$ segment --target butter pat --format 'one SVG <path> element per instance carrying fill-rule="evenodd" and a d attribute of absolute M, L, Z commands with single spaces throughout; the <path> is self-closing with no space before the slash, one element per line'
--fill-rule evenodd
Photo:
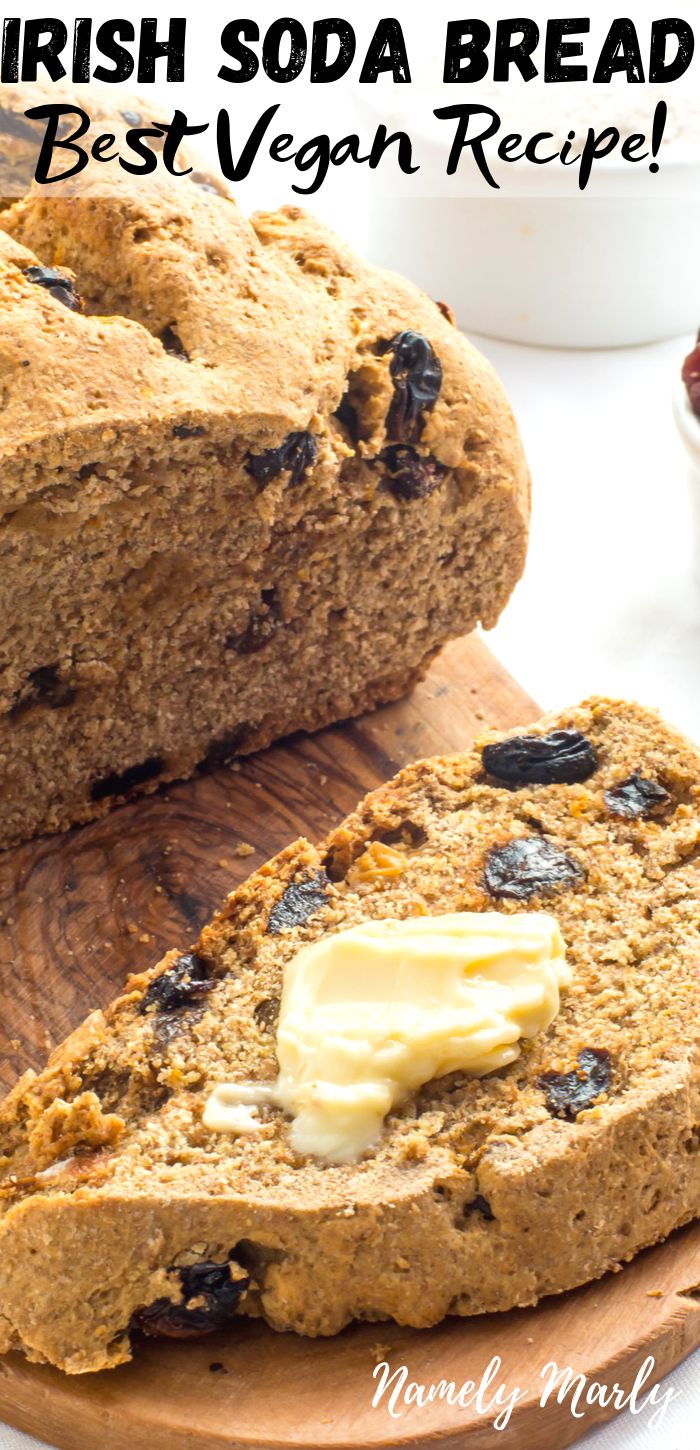
<path fill-rule="evenodd" d="M 504 1067 L 520 1055 L 520 1041 L 546 1029 L 558 1012 L 560 990 L 572 981 L 557 920 L 547 913 L 502 914 L 493 912 L 371 921 L 304 946 L 286 966 L 277 1038 L 279 1075 L 275 1084 L 223 1084 L 210 1095 L 203 1122 L 216 1131 L 239 1133 L 259 1130 L 255 1106 L 272 1100 L 292 1114 L 291 1141 L 297 1151 L 337 1162 L 352 1161 L 378 1140 L 385 1115 L 428 1081 L 459 1070 L 477 1077 Z"/>

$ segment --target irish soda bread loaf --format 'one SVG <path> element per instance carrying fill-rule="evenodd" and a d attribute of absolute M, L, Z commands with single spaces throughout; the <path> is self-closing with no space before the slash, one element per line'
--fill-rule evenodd
<path fill-rule="evenodd" d="M 700 1212 L 698 1041 L 700 1034 L 700 754 L 651 713 L 631 704 L 595 701 L 534 726 L 536 738 L 416 764 L 367 799 L 318 849 L 299 840 L 238 889 L 189 953 L 171 952 L 154 971 L 137 973 L 105 1015 L 94 1013 L 58 1051 L 41 1076 L 26 1075 L 0 1110 L 3 1212 L 0 1222 L 0 1344 L 79 1373 L 127 1360 L 139 1333 L 195 1334 L 244 1314 L 309 1335 L 335 1334 L 353 1317 L 428 1326 L 448 1314 L 468 1315 L 528 1304 L 602 1274 Z M 479 1080 L 456 1074 L 431 1083 L 386 1120 L 378 1146 L 357 1163 L 329 1164 L 293 1152 L 285 1114 L 266 1107 L 261 1133 L 236 1138 L 205 1128 L 201 1115 L 211 1087 L 224 1079 L 274 1079 L 277 1012 L 283 966 L 303 943 L 369 919 L 470 910 L 515 912 L 523 907 L 557 914 L 574 979 L 550 1028 L 526 1044 L 512 1065 Z"/>
<path fill-rule="evenodd" d="M 493 370 L 451 325 L 442 309 L 407 282 L 365 265 L 322 226 L 295 208 L 245 221 L 234 202 L 193 178 L 139 183 L 122 172 L 112 196 L 97 195 L 90 171 L 78 195 L 55 197 L 38 188 L 0 213 L 0 843 L 89 819 L 137 792 L 264 745 L 283 734 L 349 716 L 404 693 L 447 637 L 495 622 L 524 566 L 529 505 L 527 472 L 512 415 Z"/>

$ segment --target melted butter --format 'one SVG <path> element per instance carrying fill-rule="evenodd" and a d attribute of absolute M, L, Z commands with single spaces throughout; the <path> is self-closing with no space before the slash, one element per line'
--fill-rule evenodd
<path fill-rule="evenodd" d="M 209 1096 L 203 1115 L 204 1125 L 214 1131 L 225 1132 L 238 1136 L 248 1133 L 258 1133 L 262 1126 L 259 1116 L 259 1108 L 267 1103 L 277 1104 L 278 1100 L 274 1084 L 240 1082 L 222 1084 Z"/>
<path fill-rule="evenodd" d="M 559 1011 L 560 991 L 572 981 L 557 920 L 547 913 L 502 914 L 495 911 L 369 922 L 305 945 L 286 966 L 277 1038 L 279 1074 L 274 1084 L 225 1083 L 214 1089 L 206 1104 L 203 1121 L 211 1130 L 236 1134 L 260 1131 L 259 1107 L 275 1102 L 292 1115 L 290 1142 L 299 1152 L 337 1162 L 352 1161 L 378 1141 L 385 1115 L 427 1082 L 458 1070 L 478 1077 L 504 1067 L 519 1056 L 521 1040 L 545 1030 Z"/>

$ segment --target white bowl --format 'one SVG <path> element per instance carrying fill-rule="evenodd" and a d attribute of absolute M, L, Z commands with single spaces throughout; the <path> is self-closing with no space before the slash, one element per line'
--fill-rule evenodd
<path fill-rule="evenodd" d="M 586 192 L 578 191 L 576 170 L 556 163 L 542 167 L 491 162 L 501 192 L 490 191 L 472 170 L 446 179 L 445 166 L 448 143 L 427 120 L 414 119 L 413 130 L 421 170 L 411 177 L 388 176 L 381 192 L 375 185 L 369 197 L 369 255 L 377 263 L 408 275 L 434 297 L 451 304 L 460 327 L 515 342 L 573 348 L 613 347 L 651 342 L 687 332 L 688 318 L 700 317 L 700 277 L 695 242 L 700 232 L 700 147 L 671 145 L 662 152 L 658 175 L 613 158 L 596 165 Z M 368 128 L 381 116 L 381 99 L 360 97 L 358 104 Z M 394 111 L 390 128 L 407 123 Z"/>
<path fill-rule="evenodd" d="M 450 303 L 462 328 L 517 342 L 572 349 L 636 345 L 675 336 L 687 330 L 688 317 L 700 316 L 700 273 L 693 241 L 700 233 L 700 200 L 675 198 L 659 205 L 646 198 L 484 198 L 382 197 L 370 208 L 368 250 L 374 262 L 408 275 L 433 297 Z"/>

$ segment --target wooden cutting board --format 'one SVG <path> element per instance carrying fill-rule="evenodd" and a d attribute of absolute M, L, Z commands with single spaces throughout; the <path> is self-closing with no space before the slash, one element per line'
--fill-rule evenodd
<path fill-rule="evenodd" d="M 542 1370 L 551 1362 L 628 1393 L 647 1355 L 655 1360 L 648 1388 L 700 1342 L 700 1226 L 684 1230 L 613 1277 L 530 1310 L 446 1323 L 421 1333 L 383 1324 L 354 1326 L 334 1340 L 310 1341 L 251 1324 L 195 1342 L 145 1342 L 133 1364 L 111 1373 L 74 1378 L 10 1355 L 0 1362 L 0 1418 L 66 1450 L 313 1450 L 387 1450 L 392 1447 L 559 1449 L 614 1412 L 616 1405 L 579 1402 L 582 1419 L 571 1414 L 571 1396 L 541 1406 Z M 8 1087 L 22 1070 L 42 1063 L 48 1050 L 92 1008 L 108 1002 L 128 972 L 156 962 L 166 947 L 189 944 L 225 893 L 259 863 L 299 833 L 318 838 L 372 788 L 416 756 L 460 749 L 487 726 L 506 727 L 536 718 L 537 708 L 475 637 L 448 647 L 410 698 L 366 718 L 283 744 L 241 763 L 240 769 L 197 779 L 117 812 L 92 826 L 0 855 L 0 1083 Z M 406 1368 L 406 1384 L 478 1383 L 496 1356 L 494 1380 L 477 1405 L 396 1402 L 391 1415 L 387 1396 L 373 1409 L 374 1371 L 385 1360 L 393 1372 Z M 504 1396 L 521 1391 L 505 1434 L 493 1428 Z M 501 1403 L 488 1404 L 500 1385 Z"/>

